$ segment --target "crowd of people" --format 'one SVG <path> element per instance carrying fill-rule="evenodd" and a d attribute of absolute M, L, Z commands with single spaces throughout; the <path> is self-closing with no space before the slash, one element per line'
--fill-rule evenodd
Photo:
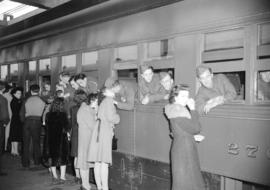
<path fill-rule="evenodd" d="M 22 164 L 23 168 L 40 167 L 41 159 L 40 137 L 42 125 L 46 127 L 46 135 L 43 153 L 48 152 L 50 171 L 52 175 L 53 183 L 66 183 L 66 169 L 70 156 L 74 157 L 75 183 L 81 183 L 81 190 L 90 190 L 91 186 L 89 182 L 89 169 L 94 167 L 94 176 L 98 190 L 108 190 L 108 169 L 112 162 L 112 141 L 114 134 L 114 126 L 121 121 L 116 109 L 133 110 L 136 98 L 143 105 L 163 100 L 170 102 L 165 107 L 165 113 L 170 122 L 173 137 L 171 154 L 172 170 L 172 190 L 186 189 L 201 190 L 205 188 L 199 165 L 199 160 L 195 140 L 200 141 L 204 138 L 200 133 L 199 114 L 207 113 L 213 108 L 235 98 L 236 94 L 235 89 L 225 75 L 214 75 L 209 67 L 200 66 L 195 70 L 201 86 L 196 96 L 195 100 L 189 97 L 189 87 L 185 85 L 175 85 L 172 74 L 167 72 L 154 73 L 154 68 L 144 65 L 139 68 L 141 74 L 138 88 L 128 81 L 120 81 L 115 77 L 110 77 L 106 80 L 102 89 L 98 89 L 98 82 L 94 79 L 81 73 L 73 76 L 65 72 L 60 73 L 55 93 L 51 92 L 50 83 L 45 82 L 42 91 L 38 84 L 31 85 L 26 97 L 22 99 L 23 89 L 19 87 L 11 88 L 0 80 L 0 143 L 5 145 L 6 151 L 8 142 L 11 142 L 11 155 L 19 156 L 18 142 L 22 142 Z M 33 152 L 33 165 L 31 161 L 31 143 Z M 0 160 L 0 175 L 6 175 L 1 169 L 1 161 Z M 0 159 L 4 150 L 0 149 Z M 57 172 L 58 166 L 60 170 L 60 176 Z"/>

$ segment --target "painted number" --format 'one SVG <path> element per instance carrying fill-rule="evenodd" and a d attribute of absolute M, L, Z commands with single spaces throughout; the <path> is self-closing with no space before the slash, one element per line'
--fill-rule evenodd
<path fill-rule="evenodd" d="M 258 146 L 248 145 L 246 145 L 247 156 L 252 158 L 256 158 L 256 153 L 258 150 L 259 149 Z"/>
<path fill-rule="evenodd" d="M 229 147 L 228 152 L 229 154 L 238 155 L 239 153 L 239 146 L 237 144 L 233 143 L 232 143 L 228 145 L 228 149 Z"/>

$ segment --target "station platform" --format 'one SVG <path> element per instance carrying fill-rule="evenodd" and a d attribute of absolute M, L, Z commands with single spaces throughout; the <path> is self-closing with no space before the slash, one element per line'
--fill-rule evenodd
<path fill-rule="evenodd" d="M 37 169 L 24 169 L 21 165 L 21 157 L 12 157 L 10 153 L 5 153 L 3 157 L 3 164 L 4 168 L 3 171 L 7 173 L 7 176 L 0 176 L 0 190 L 79 190 L 80 188 L 79 184 L 74 183 L 74 178 L 71 174 L 67 173 L 66 177 L 67 181 L 61 184 L 60 183 L 56 184 L 53 183 L 51 175 L 47 168 L 41 167 Z M 96 190 L 96 186 L 91 183 L 91 190 Z"/>

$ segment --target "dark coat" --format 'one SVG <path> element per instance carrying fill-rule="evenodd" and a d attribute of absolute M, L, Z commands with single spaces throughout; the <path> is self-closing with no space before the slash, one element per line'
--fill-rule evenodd
<path fill-rule="evenodd" d="M 69 126 L 67 116 L 68 115 L 64 112 L 48 112 L 46 116 L 46 122 L 48 129 L 48 149 L 49 155 L 52 160 L 52 166 L 66 165 L 68 163 L 69 151 L 69 144 L 67 136 L 67 132 L 69 131 Z"/>
<path fill-rule="evenodd" d="M 2 95 L 0 93 L 0 127 L 4 127 L 3 126 L 8 124 L 10 120 L 8 110 L 8 102 L 6 98 Z"/>
<path fill-rule="evenodd" d="M 80 106 L 78 105 L 73 106 L 70 110 L 71 116 L 71 150 L 70 155 L 73 157 L 77 157 L 78 153 L 78 131 L 77 114 L 78 110 Z"/>
<path fill-rule="evenodd" d="M 22 105 L 22 100 L 18 99 L 15 97 L 14 96 L 10 104 L 11 109 L 12 113 L 12 116 L 10 126 L 10 135 L 9 137 L 11 142 L 18 142 L 22 141 L 22 123 L 20 119 L 20 112 Z"/>
<path fill-rule="evenodd" d="M 184 117 L 176 117 L 170 118 L 171 129 L 173 134 L 173 140 L 171 150 L 171 163 L 173 180 L 172 181 L 172 190 L 205 190 L 205 185 L 201 173 L 199 160 L 196 142 L 195 141 L 193 135 L 200 133 L 200 124 L 198 118 L 198 113 L 194 111 L 190 111 L 191 119 Z M 168 116 L 170 113 L 167 111 L 166 115 Z M 166 107 L 165 110 L 166 113 Z"/>

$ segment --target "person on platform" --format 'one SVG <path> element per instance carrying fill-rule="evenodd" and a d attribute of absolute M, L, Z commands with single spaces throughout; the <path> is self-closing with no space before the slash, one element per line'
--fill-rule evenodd
<path fill-rule="evenodd" d="M 22 163 L 23 167 L 29 167 L 30 165 L 30 143 L 32 139 L 33 151 L 34 157 L 33 155 L 34 163 L 35 167 L 38 168 L 40 164 L 41 160 L 40 135 L 41 137 L 42 115 L 45 107 L 45 103 L 39 96 L 40 89 L 39 85 L 35 84 L 34 84 L 30 86 L 31 97 L 27 98 L 22 107 L 20 111 L 20 115 L 21 121 L 25 122 L 24 123 L 23 130 L 23 148 Z"/>
<path fill-rule="evenodd" d="M 99 95 L 92 93 L 87 96 L 87 97 L 86 101 L 82 103 L 77 113 L 78 133 L 78 153 L 76 166 L 80 171 L 81 178 L 82 182 L 82 185 L 81 189 L 84 190 L 90 190 L 91 188 L 89 181 L 89 168 L 94 167 L 94 164 L 88 162 L 88 157 L 90 149 L 90 145 L 94 128 L 98 123 L 97 118 L 98 98 L 97 100 L 98 96 Z"/>
<path fill-rule="evenodd" d="M 78 154 L 78 130 L 77 113 L 80 107 L 83 102 L 86 102 L 87 98 L 87 96 L 86 92 L 80 89 L 75 91 L 74 97 L 73 102 L 74 100 L 74 105 L 70 108 L 71 118 L 71 149 L 70 156 L 74 158 L 74 162 L 75 176 L 74 182 L 78 184 L 81 183 L 81 179 L 80 170 L 76 167 Z"/>
<path fill-rule="evenodd" d="M 114 98 L 117 108 L 124 110 L 133 110 L 134 108 L 135 98 L 136 90 L 136 85 L 128 81 L 120 81 L 115 77 L 109 77 L 105 82 L 104 86 L 107 88 L 108 87 L 112 86 L 112 84 L 115 84 L 115 98 Z"/>
<path fill-rule="evenodd" d="M 19 87 L 15 87 L 11 92 L 13 98 L 10 105 L 11 106 L 12 114 L 10 125 L 10 134 L 11 150 L 11 154 L 15 156 L 19 156 L 18 145 L 19 142 L 22 142 L 22 133 L 23 125 L 20 119 L 20 112 L 22 105 L 22 97 L 23 89 Z"/>
<path fill-rule="evenodd" d="M 155 102 L 160 100 L 162 85 L 161 87 L 159 75 L 154 73 L 153 68 L 154 67 L 143 65 L 141 65 L 140 68 L 141 77 L 139 83 L 139 101 L 143 104 L 145 105 L 150 103 Z"/>
<path fill-rule="evenodd" d="M 198 79 L 201 84 L 201 86 L 198 91 L 196 97 L 196 109 L 199 113 L 200 114 L 207 114 L 210 110 L 219 105 L 226 103 L 235 99 L 237 95 L 236 91 L 234 87 L 227 77 L 223 74 L 219 74 L 215 75 L 213 74 L 211 68 L 201 65 L 196 68 L 196 74 Z"/>
<path fill-rule="evenodd" d="M 120 121 L 120 117 L 117 113 L 114 103 L 115 94 L 119 91 L 119 85 L 117 81 L 113 83 L 107 84 L 105 89 L 103 93 L 105 98 L 100 103 L 97 116 L 99 120 L 99 124 L 95 128 L 93 132 L 93 136 L 90 145 L 90 149 L 88 159 L 89 162 L 95 163 L 94 170 L 96 184 L 98 189 L 108 190 L 108 177 L 109 167 L 112 163 L 112 141 L 114 134 L 114 128 L 116 123 L 117 125 Z"/>
<path fill-rule="evenodd" d="M 87 77 L 85 74 L 81 73 L 77 75 L 76 75 L 74 79 L 74 81 L 78 84 L 80 88 L 84 90 L 87 94 L 94 93 L 96 93 L 98 90 L 98 84 L 96 79 L 90 76 Z"/>
<path fill-rule="evenodd" d="M 64 98 L 58 97 L 52 102 L 50 109 L 50 110 L 46 115 L 46 124 L 48 128 L 48 140 L 49 156 L 51 159 L 51 164 L 50 168 L 53 176 L 53 182 L 57 182 L 58 180 L 58 176 L 56 171 L 56 167 L 60 165 L 60 182 L 65 182 L 66 180 L 66 165 L 68 164 L 69 154 L 69 135 L 68 135 L 70 128 L 69 130 L 69 125 L 68 121 L 67 114 L 64 107 L 65 103 L 64 102 Z"/>
<path fill-rule="evenodd" d="M 199 133 L 201 127 L 199 121 L 199 116 L 195 109 L 195 101 L 189 97 L 189 87 L 186 85 L 175 85 L 171 91 L 169 98 L 169 104 L 165 106 L 165 113 L 168 118 L 170 122 L 170 126 L 173 134 L 173 139 L 171 149 L 171 157 L 172 179 L 172 190 L 204 190 L 205 186 L 203 178 L 201 173 L 199 160 L 197 148 L 196 143 L 193 136 Z"/>
<path fill-rule="evenodd" d="M 4 152 L 5 134 L 5 128 L 6 126 L 9 122 L 10 121 L 8 109 L 8 103 L 7 99 L 3 96 L 3 93 L 5 89 L 5 83 L 4 81 L 0 81 L 0 176 L 4 176 L 8 174 L 4 172 L 3 173 L 3 168 L 2 157 Z"/>

